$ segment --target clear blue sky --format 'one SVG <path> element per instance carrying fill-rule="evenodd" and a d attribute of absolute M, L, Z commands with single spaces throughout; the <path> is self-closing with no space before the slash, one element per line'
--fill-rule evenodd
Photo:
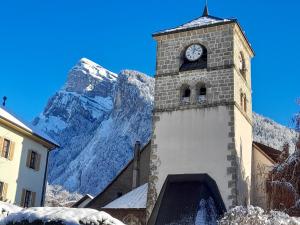
<path fill-rule="evenodd" d="M 154 75 L 155 65 L 155 43 L 151 36 L 153 32 L 166 28 L 177 26 L 201 15 L 203 8 L 204 0 L 151 0 L 146 1 L 134 0 L 119 1 L 99 0 L 51 0 L 46 1 L 34 0 L 1 1 L 0 14 L 0 97 L 8 95 L 8 108 L 25 120 L 30 121 L 42 111 L 48 99 L 64 84 L 69 70 L 80 58 L 86 57 L 115 72 L 125 68 L 138 70 L 150 75 Z M 235 17 L 239 19 L 256 53 L 253 63 L 252 79 L 253 83 L 253 107 L 255 111 L 290 126 L 290 118 L 298 109 L 295 103 L 300 94 L 299 54 L 300 50 L 300 42 L 299 16 L 300 2 L 295 0 L 276 1 L 272 0 L 228 0 L 224 1 L 209 0 L 210 14 L 221 17 Z"/>

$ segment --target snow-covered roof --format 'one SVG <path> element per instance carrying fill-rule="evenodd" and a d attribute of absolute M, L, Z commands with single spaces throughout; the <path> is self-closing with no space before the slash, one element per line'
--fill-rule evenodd
<path fill-rule="evenodd" d="M 32 223 L 35 221 L 51 222 L 58 221 L 62 222 L 62 224 L 69 225 L 93 224 L 96 225 L 124 225 L 123 223 L 116 219 L 110 216 L 109 214 L 92 209 L 63 208 L 55 207 L 38 207 L 34 208 L 30 208 L 24 209 L 20 211 L 11 213 L 0 222 L 0 224 L 11 224 L 24 221 L 29 221 L 27 222 Z"/>
<path fill-rule="evenodd" d="M 22 121 L 2 107 L 0 107 L 0 119 L 3 119 L 8 122 L 32 134 L 45 141 L 49 142 L 49 143 L 58 147 L 59 145 L 59 144 L 49 137 L 49 136 L 38 130 L 32 126 Z"/>
<path fill-rule="evenodd" d="M 164 34 L 171 33 L 184 30 L 196 28 L 201 28 L 199 27 L 205 26 L 222 23 L 227 22 L 234 21 L 236 20 L 230 19 L 224 19 L 216 17 L 210 16 L 203 16 L 184 24 L 177 27 L 165 30 L 156 33 L 152 36 L 156 36 Z"/>
<path fill-rule="evenodd" d="M 146 208 L 147 195 L 148 189 L 148 185 L 147 183 L 139 187 L 124 195 L 105 206 L 102 208 L 113 209 L 126 209 L 130 208 L 139 209 Z"/>

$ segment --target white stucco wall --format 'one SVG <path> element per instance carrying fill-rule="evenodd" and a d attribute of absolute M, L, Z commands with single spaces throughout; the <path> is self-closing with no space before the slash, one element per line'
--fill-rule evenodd
<path fill-rule="evenodd" d="M 4 182 L 8 184 L 7 196 L 6 196 L 9 202 L 20 205 L 21 201 L 22 189 L 24 188 L 31 191 L 36 192 L 35 206 L 40 206 L 42 195 L 44 176 L 46 164 L 47 153 L 47 149 L 40 144 L 19 133 L 0 124 L 0 136 L 9 139 L 15 143 L 14 154 L 13 161 L 0 157 L 0 181 Z M 29 150 L 33 150 L 37 152 L 41 155 L 40 166 L 40 170 L 36 171 L 27 167 L 26 165 L 27 155 Z"/>
<path fill-rule="evenodd" d="M 161 118 L 155 124 L 155 139 L 154 144 L 157 145 L 157 155 L 159 163 L 158 168 L 158 179 L 156 183 L 156 192 L 159 194 L 168 174 L 202 174 L 206 173 L 212 177 L 216 182 L 224 202 L 227 208 L 233 203 L 227 199 L 231 194 L 228 185 L 228 181 L 231 180 L 231 176 L 227 174 L 227 168 L 231 166 L 227 158 L 228 152 L 227 148 L 228 144 L 231 140 L 228 136 L 230 129 L 228 125 L 230 119 L 229 112 L 226 106 L 219 106 L 210 108 L 182 110 L 170 112 L 155 113 Z"/>
<path fill-rule="evenodd" d="M 252 189 L 251 204 L 257 206 L 258 206 L 266 210 L 267 210 L 267 202 L 266 185 L 266 181 L 268 177 L 269 172 L 273 169 L 274 165 L 272 161 L 268 157 L 255 147 L 253 147 L 253 154 L 252 175 Z"/>
<path fill-rule="evenodd" d="M 250 204 L 250 199 L 251 181 L 252 147 L 252 126 L 246 119 L 240 111 L 235 107 L 234 113 L 235 121 L 235 144 L 237 152 L 237 162 L 239 167 L 238 172 L 239 170 L 238 177 L 238 182 L 237 186 L 239 191 L 239 199 L 238 197 L 239 204 Z"/>

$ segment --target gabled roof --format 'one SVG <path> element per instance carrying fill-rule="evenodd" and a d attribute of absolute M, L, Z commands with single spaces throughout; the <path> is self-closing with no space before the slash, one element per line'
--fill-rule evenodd
<path fill-rule="evenodd" d="M 220 24 L 225 23 L 235 22 L 237 20 L 233 19 L 224 19 L 208 15 L 204 16 L 202 16 L 191 21 L 187 23 L 181 25 L 177 27 L 161 31 L 153 34 L 153 36 L 158 36 L 181 31 L 189 30 L 197 28 L 205 27 L 207 26 Z"/>
<path fill-rule="evenodd" d="M 59 147 L 59 144 L 53 140 L 48 136 L 42 132 L 38 130 L 32 126 L 22 121 L 2 107 L 0 107 L 0 123 L 4 124 L 20 132 L 24 133 L 28 135 L 31 135 L 37 139 L 48 145 L 48 148 L 51 149 L 58 147 Z"/>
<path fill-rule="evenodd" d="M 141 209 L 146 208 L 147 197 L 148 189 L 148 183 L 145 184 L 137 188 L 118 198 L 102 208 L 106 209 Z"/>
<path fill-rule="evenodd" d="M 272 160 L 276 163 L 278 162 L 278 157 L 280 156 L 281 152 L 281 151 L 275 149 L 258 142 L 253 142 L 253 145 L 257 147 L 260 150 Z"/>

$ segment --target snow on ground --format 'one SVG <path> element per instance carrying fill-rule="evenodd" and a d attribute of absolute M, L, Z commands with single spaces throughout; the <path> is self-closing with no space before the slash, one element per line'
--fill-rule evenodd
<path fill-rule="evenodd" d="M 137 208 L 141 209 L 142 208 L 146 208 L 147 195 L 148 189 L 148 185 L 147 183 L 135 189 L 119 198 L 110 203 L 103 208 L 112 208 L 116 209 L 125 208 Z"/>
<path fill-rule="evenodd" d="M 40 207 L 30 208 L 19 210 L 21 208 L 0 202 L 0 208 L 8 207 L 11 212 L 5 217 L 0 220 L 1 225 L 21 223 L 20 224 L 32 224 L 36 221 L 42 221 L 45 225 L 45 223 L 54 222 L 58 224 L 71 225 L 82 225 L 86 224 L 101 225 L 124 225 L 123 223 L 116 219 L 110 216 L 109 214 L 92 209 L 63 208 L 53 207 Z"/>
<path fill-rule="evenodd" d="M 19 211 L 23 209 L 19 207 L 5 202 L 0 201 L 0 221 L 1 223 L 1 219 L 2 219 L 7 216 L 11 213 L 14 213 Z"/>
<path fill-rule="evenodd" d="M 262 208 L 250 206 L 247 208 L 240 206 L 238 206 L 225 213 L 224 217 L 219 221 L 219 225 L 300 225 L 300 218 L 291 217 L 286 214 L 282 212 L 274 211 L 269 212 L 271 213 L 266 213 Z"/>

